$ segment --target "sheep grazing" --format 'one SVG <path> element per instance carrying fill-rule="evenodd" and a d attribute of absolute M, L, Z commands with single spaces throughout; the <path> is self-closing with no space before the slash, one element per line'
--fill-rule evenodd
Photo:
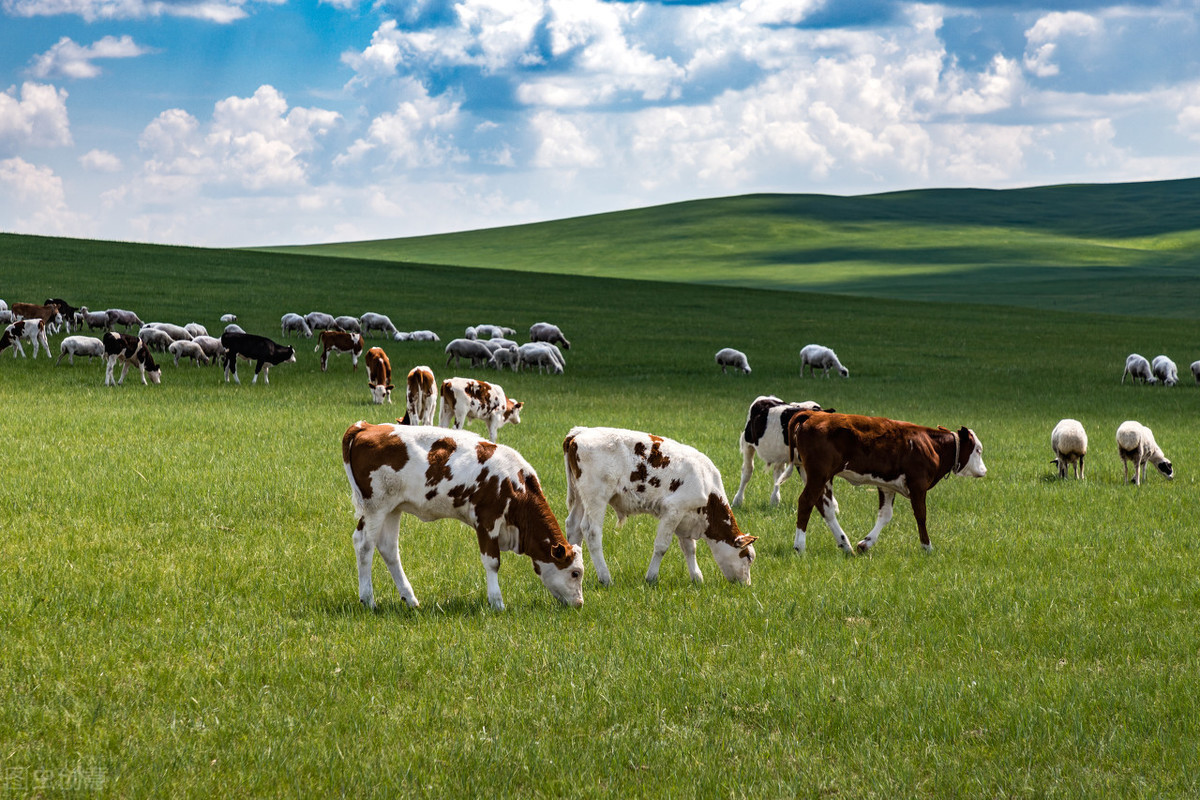
<path fill-rule="evenodd" d="M 151 322 L 149 323 L 144 323 L 143 328 L 152 328 L 160 330 L 168 334 L 173 341 L 187 340 L 189 341 L 194 337 L 185 328 L 171 323 L 157 322 Z"/>
<path fill-rule="evenodd" d="M 361 324 L 359 319 L 353 316 L 343 315 L 335 318 L 335 322 L 338 328 L 344 331 L 352 333 L 361 333 Z"/>
<path fill-rule="evenodd" d="M 1168 479 L 1173 479 L 1174 475 L 1172 465 L 1156 442 L 1152 430 L 1138 422 L 1130 420 L 1122 423 L 1117 429 L 1116 438 L 1125 473 L 1125 480 L 1129 483 L 1129 463 L 1133 461 L 1134 471 L 1133 483 L 1139 486 L 1144 476 L 1146 461 L 1154 464 L 1159 471 Z"/>
<path fill-rule="evenodd" d="M 305 320 L 308 325 L 313 331 L 329 329 L 335 329 L 337 326 L 333 316 L 323 312 L 315 311 L 305 315 Z"/>
<path fill-rule="evenodd" d="M 476 338 L 499 338 L 515 336 L 516 330 L 508 327 L 490 324 L 475 325 Z"/>
<path fill-rule="evenodd" d="M 403 341 L 402 335 L 387 315 L 371 312 L 366 312 L 360 317 L 360 321 L 362 328 L 362 332 L 366 337 L 374 330 L 380 331 L 385 337 L 389 337 L 396 341 Z"/>
<path fill-rule="evenodd" d="M 1154 375 L 1150 362 L 1144 357 L 1137 353 L 1133 353 L 1128 356 L 1125 363 L 1125 367 L 1121 381 L 1123 385 L 1126 376 L 1130 376 L 1133 382 L 1140 380 L 1147 384 L 1153 384 L 1157 382 L 1157 378 Z"/>
<path fill-rule="evenodd" d="M 492 355 L 491 351 L 482 343 L 476 340 L 458 338 L 448 343 L 444 351 L 447 355 L 447 366 L 453 360 L 456 366 L 462 358 L 469 358 L 473 367 L 479 367 L 489 362 Z"/>
<path fill-rule="evenodd" d="M 1077 420 L 1068 418 L 1060 421 L 1053 430 L 1051 436 L 1051 445 L 1056 457 L 1051 461 L 1058 467 L 1059 478 L 1066 478 L 1068 465 L 1072 466 L 1075 477 L 1080 479 L 1084 478 L 1084 464 L 1088 441 L 1086 432 L 1082 424 Z"/>
<path fill-rule="evenodd" d="M 210 364 L 210 359 L 207 355 L 203 347 L 194 340 L 178 340 L 171 343 L 167 348 L 169 353 L 174 356 L 174 360 L 175 366 L 179 366 L 180 359 L 191 359 L 195 362 L 195 366 L 199 367 L 202 361 L 205 365 Z"/>
<path fill-rule="evenodd" d="M 307 338 L 312 338 L 313 332 L 303 316 L 295 313 L 286 313 L 281 318 L 281 337 L 286 338 L 287 334 L 293 331 Z"/>
<path fill-rule="evenodd" d="M 184 326 L 185 331 L 191 336 L 193 340 L 197 337 L 202 336 L 209 336 L 208 332 L 205 326 L 195 322 L 191 322 Z"/>
<path fill-rule="evenodd" d="M 60 355 L 54 365 L 59 365 L 64 357 L 68 358 L 69 364 L 73 365 L 75 355 L 84 356 L 90 358 L 102 358 L 106 355 L 103 343 L 99 338 L 79 335 L 65 337 L 60 344 Z"/>
<path fill-rule="evenodd" d="M 1165 355 L 1160 355 L 1155 357 L 1151 363 L 1151 368 L 1154 375 L 1163 385 L 1168 387 L 1175 386 L 1178 382 L 1178 372 L 1176 363 Z"/>
<path fill-rule="evenodd" d="M 106 311 L 93 312 L 88 310 L 86 306 L 81 306 L 79 312 L 81 319 L 81 324 L 86 324 L 90 330 L 109 330 L 109 318 Z"/>
<path fill-rule="evenodd" d="M 224 348 L 221 344 L 219 339 L 211 336 L 198 336 L 193 339 L 194 343 L 200 346 L 210 363 L 216 363 L 224 353 Z"/>
<path fill-rule="evenodd" d="M 531 326 L 529 332 L 529 338 L 530 342 L 545 342 L 555 344 L 561 344 L 563 348 L 568 350 L 571 348 L 571 344 L 565 337 L 558 326 L 547 322 L 538 322 Z"/>
<path fill-rule="evenodd" d="M 223 329 L 223 334 L 232 333 L 244 334 L 245 332 L 243 328 L 239 325 L 235 323 L 230 323 Z"/>
<path fill-rule="evenodd" d="M 730 368 L 741 371 L 745 374 L 750 374 L 751 370 L 746 355 L 740 351 L 732 348 L 723 348 L 715 354 L 715 363 L 720 366 L 723 374 Z"/>
<path fill-rule="evenodd" d="M 1190 366 L 1191 371 L 1197 383 L 1200 383 L 1200 360 L 1192 362 Z"/>
<path fill-rule="evenodd" d="M 155 327 L 145 326 L 139 330 L 137 337 L 143 341 L 148 349 L 162 352 L 166 352 L 170 345 L 175 341 L 168 332 Z"/>
<path fill-rule="evenodd" d="M 522 368 L 526 366 L 537 366 L 540 374 L 548 370 L 552 374 L 564 374 L 565 366 L 565 360 L 561 353 L 555 345 L 543 342 L 522 344 L 518 349 L 518 366 Z"/>
<path fill-rule="evenodd" d="M 236 314 L 231 313 L 227 313 L 220 317 L 220 321 L 227 324 L 236 322 L 238 318 Z"/>
<path fill-rule="evenodd" d="M 815 371 L 818 367 L 823 370 L 823 376 L 828 377 L 830 369 L 834 369 L 843 377 L 849 377 L 849 371 L 841 363 L 833 350 L 824 346 L 810 343 L 800 350 L 801 364 L 801 378 L 804 374 L 804 368 L 808 365 L 811 375 L 815 376 Z"/>

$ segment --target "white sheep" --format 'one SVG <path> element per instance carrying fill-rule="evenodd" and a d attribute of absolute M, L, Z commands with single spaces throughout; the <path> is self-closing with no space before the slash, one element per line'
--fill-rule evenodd
<path fill-rule="evenodd" d="M 185 330 L 192 336 L 193 340 L 199 336 L 209 336 L 208 332 L 205 326 L 195 322 L 191 322 L 184 326 Z"/>
<path fill-rule="evenodd" d="M 483 324 L 474 326 L 476 333 L 476 338 L 498 338 L 516 336 L 516 330 L 508 327 L 491 324 Z"/>
<path fill-rule="evenodd" d="M 143 326 L 139 331 L 137 335 L 145 344 L 148 349 L 162 352 L 166 352 L 169 346 L 175 341 L 168 332 L 157 327 L 147 326 Z"/>
<path fill-rule="evenodd" d="M 216 363 L 219 358 L 224 354 L 225 349 L 218 338 L 210 336 L 198 336 L 192 341 L 201 347 L 211 363 Z"/>
<path fill-rule="evenodd" d="M 849 377 L 849 371 L 840 362 L 833 349 L 817 344 L 809 344 L 800 350 L 801 364 L 801 377 L 803 377 L 805 365 L 809 367 L 811 375 L 815 376 L 815 369 L 822 368 L 824 377 L 828 377 L 830 369 L 835 369 L 843 377 Z"/>
<path fill-rule="evenodd" d="M 1056 457 L 1051 461 L 1058 467 L 1059 478 L 1066 478 L 1068 465 L 1072 465 L 1075 478 L 1084 479 L 1084 464 L 1088 442 L 1086 431 L 1078 420 L 1068 418 L 1060 421 L 1053 430 L 1051 436 L 1051 445 Z"/>
<path fill-rule="evenodd" d="M 312 330 L 303 316 L 290 312 L 285 314 L 281 318 L 281 336 L 285 338 L 289 332 L 294 331 L 307 338 L 312 338 L 313 334 Z"/>
<path fill-rule="evenodd" d="M 563 334 L 558 326 L 551 323 L 543 322 L 537 322 L 530 327 L 529 334 L 529 340 L 532 342 L 546 342 L 554 344 L 562 344 L 564 349 L 571 349 L 570 343 Z"/>
<path fill-rule="evenodd" d="M 444 350 L 447 355 L 447 366 L 453 360 L 456 366 L 463 357 L 470 359 L 473 367 L 479 367 L 490 362 L 492 353 L 481 341 L 459 338 L 448 343 Z"/>
<path fill-rule="evenodd" d="M 1134 382 L 1140 380 L 1147 384 L 1155 384 L 1157 380 L 1153 373 L 1150 362 L 1144 357 L 1137 353 L 1133 353 L 1128 356 L 1125 363 L 1125 367 L 1121 381 L 1123 385 L 1126 376 L 1130 376 Z"/>
<path fill-rule="evenodd" d="M 1155 357 L 1151 363 L 1151 368 L 1154 375 L 1163 385 L 1168 387 L 1175 386 L 1178 382 L 1178 372 L 1176 363 L 1165 355 L 1160 355 Z"/>
<path fill-rule="evenodd" d="M 1129 462 L 1133 461 L 1134 469 L 1133 483 L 1139 486 L 1144 476 L 1146 461 L 1154 464 L 1159 471 L 1168 479 L 1173 479 L 1174 475 L 1172 465 L 1156 442 L 1152 430 L 1138 422 L 1130 420 L 1122 423 L 1117 429 L 1116 439 L 1125 471 L 1125 481 L 1129 482 Z"/>
<path fill-rule="evenodd" d="M 236 314 L 231 313 L 227 313 L 220 317 L 220 321 L 227 324 L 236 322 L 238 318 Z"/>
<path fill-rule="evenodd" d="M 323 312 L 315 311 L 305 315 L 305 321 L 313 331 L 329 329 L 334 329 L 337 327 L 336 322 L 333 316 Z"/>
<path fill-rule="evenodd" d="M 205 365 L 210 364 L 210 360 L 203 347 L 194 340 L 179 340 L 171 343 L 168 347 L 169 353 L 173 355 L 175 366 L 179 366 L 179 362 L 181 358 L 194 360 L 195 366 L 199 367 L 202 360 Z"/>
<path fill-rule="evenodd" d="M 361 324 L 359 319 L 355 317 L 347 315 L 343 315 L 335 318 L 335 322 L 337 327 L 344 331 L 352 333 L 361 333 Z"/>
<path fill-rule="evenodd" d="M 68 358 L 69 364 L 73 365 L 75 355 L 84 356 L 90 358 L 103 358 L 105 354 L 104 344 L 99 338 L 77 335 L 65 337 L 60 344 L 60 355 L 55 363 L 56 367 L 64 357 Z"/>
<path fill-rule="evenodd" d="M 527 366 L 537 366 L 540 374 L 548 369 L 553 374 L 564 374 L 565 368 L 565 360 L 556 346 L 545 342 L 521 344 L 518 350 L 518 365 L 523 368 Z"/>
<path fill-rule="evenodd" d="M 741 351 L 731 348 L 723 348 L 715 354 L 715 363 L 720 366 L 723 374 L 726 373 L 727 368 L 733 368 L 741 371 L 745 374 L 750 374 L 751 370 L 746 355 Z"/>
<path fill-rule="evenodd" d="M 185 328 L 171 323 L 159 322 L 150 322 L 143 325 L 144 328 L 154 328 L 162 331 L 168 334 L 173 341 L 186 340 L 190 341 L 193 337 Z"/>
<path fill-rule="evenodd" d="M 488 364 L 489 367 L 498 370 L 502 370 L 504 366 L 508 366 L 515 372 L 518 368 L 520 359 L 518 349 L 499 348 L 492 353 L 492 357 Z"/>
<path fill-rule="evenodd" d="M 423 329 L 411 331 L 407 335 L 408 340 L 424 342 L 440 342 L 440 337 L 432 331 Z"/>
<path fill-rule="evenodd" d="M 385 337 L 389 337 L 396 341 L 403 341 L 402 336 L 396 327 L 387 315 L 374 312 L 366 312 L 360 317 L 360 321 L 362 328 L 362 333 L 367 337 L 373 329 L 380 331 Z"/>
<path fill-rule="evenodd" d="M 1192 362 L 1190 366 L 1193 375 L 1197 383 L 1200 383 L 1200 360 Z"/>
<path fill-rule="evenodd" d="M 245 333 L 244 329 L 239 325 L 235 323 L 231 323 L 224 328 L 223 333 Z"/>

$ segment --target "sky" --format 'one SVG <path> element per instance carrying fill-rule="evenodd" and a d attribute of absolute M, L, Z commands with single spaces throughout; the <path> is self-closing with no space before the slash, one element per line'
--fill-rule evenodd
<path fill-rule="evenodd" d="M 1004 188 L 1067 183 L 1108 183 L 1200 177 L 1200 0 L 1041 3 L 1028 0 L 931 4 L 880 0 L 185 0 L 0 0 L 0 232 L 221 247 L 311 243 L 411 236 L 546 220 L 702 198 L 768 192 L 852 195 L 934 187 Z"/>

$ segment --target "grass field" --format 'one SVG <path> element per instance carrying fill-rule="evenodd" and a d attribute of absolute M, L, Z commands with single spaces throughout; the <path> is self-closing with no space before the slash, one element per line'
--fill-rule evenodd
<path fill-rule="evenodd" d="M 1200 792 L 1194 765 L 1200 724 L 1196 498 L 1200 388 L 1120 385 L 1124 355 L 1168 353 L 1183 367 L 1200 356 L 1193 320 L 1053 312 L 965 302 L 989 296 L 964 290 L 958 303 L 935 303 L 283 255 L 0 236 L 4 300 L 66 299 L 136 309 L 143 318 L 208 324 L 232 310 L 249 331 L 275 335 L 284 311 L 387 312 L 402 329 L 430 327 L 449 339 L 470 323 L 559 321 L 573 340 L 564 377 L 457 371 L 500 380 L 510 396 L 527 401 L 522 423 L 499 434 L 536 467 L 560 521 L 566 514 L 561 439 L 573 424 L 622 425 L 678 438 L 710 455 L 733 493 L 741 460 L 735 444 L 750 400 L 762 393 L 817 401 L 842 410 L 976 429 L 990 470 L 985 480 L 947 479 L 930 494 L 931 556 L 923 553 L 905 500 L 870 557 L 843 558 L 822 522 L 811 524 L 805 558 L 791 553 L 797 480 L 785 484 L 782 507 L 767 506 L 767 476 L 759 469 L 736 516 L 742 529 L 759 537 L 751 587 L 728 585 L 702 547 L 703 586 L 688 583 L 677 546 L 668 554 L 657 586 L 644 584 L 654 520 L 637 517 L 604 538 L 614 586 L 599 588 L 588 561 L 583 609 L 560 608 L 520 556 L 504 555 L 500 576 L 508 611 L 489 609 L 474 534 L 459 523 L 402 523 L 401 556 L 422 608 L 406 609 L 381 564 L 375 570 L 376 613 L 359 607 L 350 537 L 354 521 L 338 443 L 354 420 L 389 421 L 401 408 L 370 406 L 365 376 L 337 357 L 323 375 L 306 339 L 295 363 L 273 369 L 270 386 L 224 385 L 216 369 L 164 366 L 162 386 L 103 388 L 101 365 L 0 357 L 0 437 L 6 451 L 0 489 L 1 772 L 5 795 L 467 797 L 1188 797 Z M 1112 433 L 1128 417 L 1151 425 L 1178 477 L 1125 487 Z M 1092 440 L 1087 482 L 1052 478 L 1048 432 L 1065 415 L 1082 419 Z M 849 380 L 799 378 L 796 351 L 809 340 L 833 345 L 853 375 Z M 843 525 L 852 536 L 871 527 L 875 494 L 838 484 Z M 448 378 L 441 344 L 387 344 L 396 371 L 424 362 Z M 711 356 L 721 345 L 746 351 L 753 375 L 721 375 Z"/>

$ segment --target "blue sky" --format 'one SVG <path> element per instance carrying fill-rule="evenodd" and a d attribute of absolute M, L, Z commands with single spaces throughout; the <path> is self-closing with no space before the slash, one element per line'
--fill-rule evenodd
<path fill-rule="evenodd" d="M 757 192 L 867 193 L 938 186 L 994 187 L 1165 179 L 1200 176 L 1200 2 L 956 2 L 932 4 L 871 0 L 759 0 L 624 2 L 605 0 L 327 0 L 0 0 L 0 231 L 212 246 L 321 242 L 424 234 L 542 220 L 697 198 Z"/>

